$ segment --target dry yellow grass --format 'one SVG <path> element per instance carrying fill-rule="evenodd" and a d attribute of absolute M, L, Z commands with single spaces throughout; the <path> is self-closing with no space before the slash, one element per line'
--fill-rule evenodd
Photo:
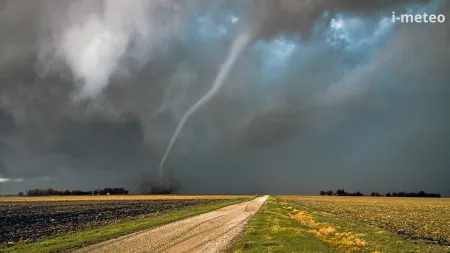
<path fill-rule="evenodd" d="M 231 199 L 244 198 L 255 197 L 252 195 L 116 195 L 104 196 L 106 195 L 99 196 L 88 196 L 53 196 L 31 197 L 12 197 L 6 196 L 0 197 L 0 202 L 11 201 L 16 202 L 39 201 L 90 201 L 113 200 L 178 200 L 201 199 Z"/>
<path fill-rule="evenodd" d="M 320 239 L 330 244 L 335 245 L 346 252 L 359 252 L 368 244 L 364 240 L 364 234 L 357 234 L 350 232 L 338 232 L 336 228 L 331 224 L 323 222 L 319 222 L 315 221 L 311 215 L 305 211 L 300 211 L 290 217 L 296 220 L 308 228 L 310 233 L 314 234 L 316 236 Z"/>

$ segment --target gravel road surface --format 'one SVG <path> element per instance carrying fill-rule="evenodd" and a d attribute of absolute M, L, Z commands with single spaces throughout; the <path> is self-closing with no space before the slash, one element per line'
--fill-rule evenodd
<path fill-rule="evenodd" d="M 121 253 L 135 253 L 147 252 L 151 253 L 166 252 L 182 253 L 185 252 L 219 252 L 227 248 L 232 241 L 239 233 L 243 231 L 245 224 L 252 215 L 256 213 L 268 197 L 267 195 L 250 201 L 225 207 L 217 210 L 172 223 L 152 229 L 139 232 L 77 250 L 76 253 L 104 253 L 108 252 Z"/>

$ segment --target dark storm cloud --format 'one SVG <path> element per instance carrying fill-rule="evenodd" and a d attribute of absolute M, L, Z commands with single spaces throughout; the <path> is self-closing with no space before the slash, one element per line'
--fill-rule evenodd
<path fill-rule="evenodd" d="M 69 155 L 73 158 L 88 165 L 87 169 L 94 167 L 108 172 L 112 172 L 116 170 L 124 170 L 132 168 L 143 169 L 148 168 L 148 162 L 144 157 L 150 157 L 152 153 L 150 149 L 146 149 L 143 142 L 144 137 L 141 124 L 136 120 L 131 119 L 122 123 L 118 122 L 98 122 L 94 121 L 87 123 L 78 124 L 71 121 L 66 121 L 60 129 L 64 133 L 53 148 L 53 151 Z M 80 170 L 85 169 L 81 165 Z"/>
<path fill-rule="evenodd" d="M 306 119 L 302 117 L 301 111 L 300 113 L 297 108 L 278 108 L 275 110 L 259 114 L 252 118 L 248 124 L 241 128 L 241 132 L 237 137 L 238 142 L 244 147 L 251 149 L 254 149 L 270 147 L 277 143 L 290 137 L 293 133 L 302 131 L 301 125 L 301 121 Z"/>
<path fill-rule="evenodd" d="M 0 177 L 1 177 L 5 174 L 6 170 L 2 160 L 0 160 Z"/>
<path fill-rule="evenodd" d="M 153 175 L 174 128 L 183 114 L 210 86 L 219 66 L 226 55 L 231 38 L 211 42 L 178 40 L 178 35 L 189 29 L 187 21 L 206 9 L 219 22 L 227 19 L 225 10 L 242 15 L 244 31 L 251 31 L 259 39 L 268 41 L 278 33 L 300 34 L 305 38 L 312 33 L 314 23 L 327 11 L 374 17 L 381 11 L 403 10 L 403 6 L 424 1 L 257 1 L 247 13 L 241 1 L 135 1 L 129 5 L 122 1 L 40 1 L 0 0 L 0 158 L 3 165 L 0 169 L 0 177 L 23 178 L 23 182 L 0 182 L 0 192 L 13 192 L 32 187 L 87 188 L 124 186 L 134 190 L 140 190 L 140 183 Z M 313 193 L 324 188 L 369 191 L 427 190 L 450 194 L 445 178 L 449 178 L 450 122 L 447 111 L 450 92 L 448 85 L 449 25 L 399 25 L 390 41 L 376 47 L 371 59 L 350 70 L 341 62 L 342 51 L 325 48 L 319 38 L 309 36 L 308 41 L 302 41 L 303 52 L 297 53 L 277 78 L 268 81 L 260 67 L 265 58 L 249 50 L 238 61 L 222 92 L 189 120 L 167 162 L 167 172 L 179 181 L 181 191 L 202 193 L 253 192 Z"/>
<path fill-rule="evenodd" d="M 10 134 L 12 134 L 14 130 L 14 120 L 12 116 L 8 112 L 1 110 L 0 111 L 0 136 L 4 136 Z"/>

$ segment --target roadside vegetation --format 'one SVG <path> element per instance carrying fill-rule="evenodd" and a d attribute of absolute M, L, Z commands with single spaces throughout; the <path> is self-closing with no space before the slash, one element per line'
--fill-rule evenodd
<path fill-rule="evenodd" d="M 291 213 L 292 207 L 280 205 L 280 201 L 270 196 L 269 198 L 257 213 L 249 221 L 243 234 L 229 251 L 236 253 L 247 252 L 255 253 L 266 252 L 294 252 L 323 253 L 332 252 L 333 247 L 322 241 L 309 232 L 294 219 L 291 218 Z"/>
<path fill-rule="evenodd" d="M 87 222 L 87 226 L 83 226 L 81 230 L 77 230 L 77 224 L 84 224 L 83 220 L 75 221 L 69 226 L 65 227 L 64 223 L 60 223 L 63 229 L 59 230 L 58 224 L 51 224 L 56 221 L 52 216 L 60 217 L 61 213 L 57 212 L 50 214 L 43 214 L 48 220 L 44 220 L 51 225 L 49 228 L 58 230 L 56 234 L 31 241 L 24 238 L 17 242 L 3 242 L 3 246 L 0 246 L 0 252 L 37 252 L 41 253 L 50 252 L 58 252 L 81 247 L 111 239 L 124 235 L 172 222 L 189 217 L 221 208 L 230 205 L 247 201 L 251 198 L 247 197 L 234 197 L 232 196 L 228 199 L 214 199 L 212 195 L 210 200 L 204 199 L 197 200 L 197 204 L 192 200 L 166 201 L 164 208 L 161 205 L 161 201 L 140 201 L 145 210 L 150 205 L 154 205 L 158 208 L 148 208 L 147 214 L 135 216 L 134 209 L 127 204 L 126 201 L 103 201 L 103 205 L 112 205 L 104 209 L 101 203 L 96 203 L 95 208 L 99 207 L 99 212 L 94 209 L 86 211 L 81 208 L 83 214 L 96 216 L 94 220 L 89 220 L 94 223 Z M 21 219 L 15 219 L 11 222 L 5 216 L 4 222 L 11 223 L 1 227 L 11 226 L 13 228 L 23 225 L 32 230 L 31 233 L 41 235 L 40 230 L 47 226 L 30 226 L 34 222 L 22 223 Z M 131 214 L 123 217 L 114 217 L 114 210 L 117 209 L 121 213 L 128 208 L 134 210 Z M 78 210 L 76 206 L 84 206 L 80 203 L 89 204 L 89 201 L 76 201 L 71 203 L 71 207 L 66 211 Z M 5 204 L 20 205 L 29 204 L 36 205 L 36 202 L 0 202 L 0 207 L 4 207 Z M 110 217 L 109 222 L 103 223 L 96 223 L 99 215 L 104 215 Z M 39 203 L 49 206 L 54 205 L 64 205 L 68 202 L 50 202 L 47 201 Z M 79 218 L 78 214 L 72 217 Z M 17 212 L 9 212 L 12 215 Z M 30 213 L 31 217 L 36 213 Z M 187 206 L 186 203 L 192 203 Z M 22 215 L 19 211 L 18 215 Z"/>
<path fill-rule="evenodd" d="M 280 198 L 290 203 L 334 214 L 338 216 L 347 218 L 377 227 L 382 228 L 386 230 L 399 235 L 406 239 L 419 240 L 425 240 L 432 244 L 437 244 L 450 246 L 450 199 L 410 198 L 388 198 L 360 197 L 356 198 L 348 197 L 311 197 L 288 196 Z"/>
<path fill-rule="evenodd" d="M 369 211 L 360 213 L 360 218 L 356 218 L 357 208 L 354 216 L 347 216 L 344 211 L 340 213 L 334 214 L 330 211 L 326 211 L 317 205 L 313 206 L 310 202 L 305 202 L 302 198 L 309 200 L 314 200 L 327 197 L 303 197 L 292 196 L 288 197 L 270 197 L 260 210 L 249 222 L 246 230 L 230 251 L 235 253 L 252 252 L 354 252 L 381 253 L 419 252 L 432 253 L 450 253 L 450 246 L 427 240 L 406 238 L 404 236 L 372 223 L 362 217 L 369 214 Z M 360 198 L 349 197 L 329 197 L 331 199 L 335 199 L 336 203 L 331 202 L 330 207 L 334 210 L 351 210 L 358 207 L 349 205 L 349 201 Z M 371 209 L 374 204 L 366 210 L 372 210 L 372 214 L 384 208 L 381 215 L 387 220 L 400 214 L 385 206 L 380 207 L 380 209 Z M 431 203 L 421 202 L 416 204 L 424 208 Z M 427 226 L 433 226 L 433 221 L 437 221 L 439 217 L 434 217 Z M 394 199 L 388 198 L 385 204 Z M 415 205 L 411 205 L 410 210 L 414 209 Z M 449 207 L 450 202 L 443 204 Z M 428 206 L 429 210 L 434 210 Z M 420 220 L 419 216 L 415 218 Z"/>

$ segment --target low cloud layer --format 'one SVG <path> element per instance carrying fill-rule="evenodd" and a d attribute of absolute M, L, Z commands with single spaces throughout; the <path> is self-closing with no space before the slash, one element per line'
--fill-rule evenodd
<path fill-rule="evenodd" d="M 167 0 L 153 1 L 42 1 L 0 0 L 0 179 L 0 192 L 13 193 L 35 187 L 72 188 L 123 187 L 138 191 L 143 178 L 153 178 L 162 155 L 177 124 L 186 110 L 196 102 L 209 88 L 237 32 L 250 31 L 254 36 L 254 43 L 237 61 L 218 96 L 189 119 L 166 163 L 167 172 L 179 182 L 181 192 L 214 193 L 266 192 L 273 193 L 315 193 L 320 190 L 340 188 L 365 191 L 438 191 L 449 196 L 450 190 L 445 179 L 449 177 L 450 123 L 447 111 L 450 96 L 448 66 L 450 55 L 449 24 L 391 24 L 382 18 L 394 10 L 400 12 L 420 8 L 450 16 L 447 4 L 431 1 L 378 1 L 359 3 L 352 1 L 172 1 Z"/>

